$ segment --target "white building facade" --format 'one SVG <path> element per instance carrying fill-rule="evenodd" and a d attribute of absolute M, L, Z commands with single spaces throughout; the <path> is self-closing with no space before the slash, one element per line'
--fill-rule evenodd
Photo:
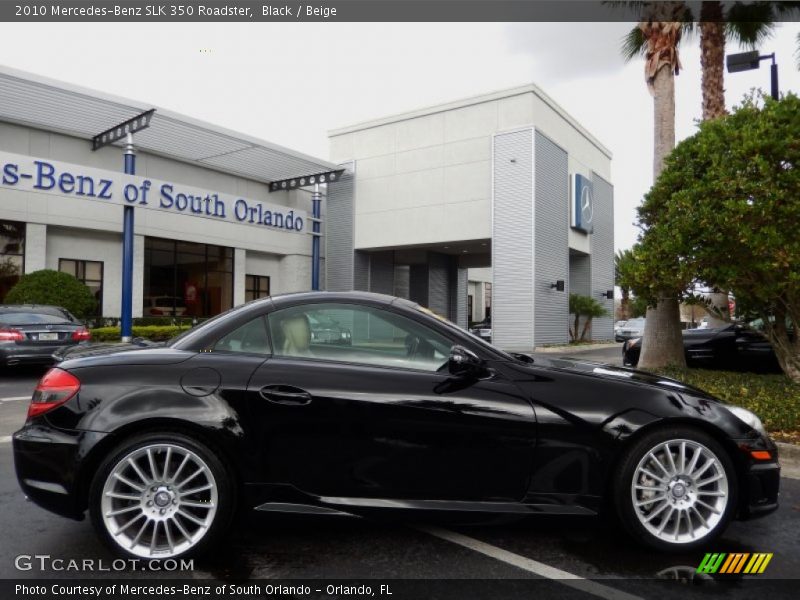
<path fill-rule="evenodd" d="M 363 289 L 408 297 L 462 325 L 491 316 L 494 343 L 508 349 L 530 350 L 536 346 L 568 342 L 569 292 L 592 296 L 607 307 L 609 317 L 594 320 L 591 336 L 597 340 L 612 339 L 614 271 L 611 153 L 539 88 L 528 85 L 330 131 L 331 161 L 346 167 L 351 175 L 328 192 L 327 277 L 328 289 Z"/>
<path fill-rule="evenodd" d="M 124 206 L 135 206 L 133 278 L 133 317 L 170 316 L 207 317 L 259 296 L 310 289 L 311 278 L 311 201 L 309 188 L 270 192 L 268 184 L 280 179 L 331 170 L 333 164 L 163 110 L 157 110 L 149 128 L 135 134 L 136 175 L 124 175 L 122 143 L 92 151 L 91 136 L 153 107 L 4 68 L 0 72 L 0 266 L 0 299 L 22 274 L 48 268 L 71 273 L 86 283 L 98 298 L 97 316 L 119 317 L 121 305 L 122 235 Z"/>

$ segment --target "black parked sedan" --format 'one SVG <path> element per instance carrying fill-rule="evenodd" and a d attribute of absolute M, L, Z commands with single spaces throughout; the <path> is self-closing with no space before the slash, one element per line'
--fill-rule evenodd
<path fill-rule="evenodd" d="M 23 364 L 51 364 L 55 361 L 53 353 L 61 347 L 73 346 L 91 339 L 91 333 L 66 309 L 54 306 L 40 305 L 0 305 L 0 369 Z"/>
<path fill-rule="evenodd" d="M 209 321 L 162 346 L 68 358 L 46 374 L 35 389 L 25 426 L 13 436 L 16 470 L 24 493 L 46 509 L 80 520 L 87 508 L 99 536 L 118 552 L 139 557 L 174 557 L 210 548 L 227 530 L 237 509 L 316 514 L 374 514 L 385 511 L 519 515 L 592 515 L 612 506 L 630 536 L 657 549 L 682 550 L 706 544 L 723 531 L 731 519 L 763 515 L 776 509 L 780 470 L 776 449 L 756 416 L 678 382 L 627 369 L 505 353 L 409 301 L 377 294 L 316 292 L 279 296 L 251 302 Z M 351 344 L 314 343 L 310 323 L 331 318 L 351 332 Z"/>
<path fill-rule="evenodd" d="M 682 332 L 687 365 L 694 367 L 707 367 L 738 371 L 765 372 L 782 372 L 771 345 L 764 335 L 740 324 L 731 324 L 721 328 L 707 328 L 687 330 Z M 638 366 L 641 349 L 641 338 L 625 341 L 622 349 L 624 366 Z"/>

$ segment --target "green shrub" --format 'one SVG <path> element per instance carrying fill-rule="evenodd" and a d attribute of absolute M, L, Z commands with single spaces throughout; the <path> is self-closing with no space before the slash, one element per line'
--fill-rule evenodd
<path fill-rule="evenodd" d="M 140 337 L 155 341 L 165 341 L 188 329 L 188 327 L 183 327 L 168 325 L 148 325 L 144 326 L 136 326 L 132 327 L 132 333 L 133 337 Z M 91 330 L 93 341 L 99 342 L 110 341 L 119 341 L 121 338 L 120 328 L 116 327 L 102 327 Z"/>
<path fill-rule="evenodd" d="M 669 368 L 661 371 L 662 374 L 669 376 L 706 391 L 724 400 L 751 410 L 761 418 L 767 430 L 777 438 L 789 441 L 800 441 L 800 385 L 780 374 L 758 374 L 696 369 L 681 369 Z"/>
<path fill-rule="evenodd" d="M 6 295 L 3 301 L 7 304 L 36 304 L 53 305 L 63 307 L 79 318 L 84 318 L 95 313 L 97 304 L 95 298 L 89 288 L 72 275 L 53 270 L 40 270 L 22 276 L 18 282 Z"/>

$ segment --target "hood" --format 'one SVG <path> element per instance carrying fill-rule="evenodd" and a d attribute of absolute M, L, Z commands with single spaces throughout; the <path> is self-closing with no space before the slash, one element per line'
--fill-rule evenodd
<path fill-rule="evenodd" d="M 619 367 L 598 362 L 569 357 L 559 358 L 543 358 L 537 355 L 533 360 L 533 366 L 549 368 L 587 375 L 617 382 L 626 382 L 649 385 L 666 391 L 684 393 L 710 400 L 719 401 L 718 399 L 704 391 L 674 379 L 649 372 L 625 367 Z"/>

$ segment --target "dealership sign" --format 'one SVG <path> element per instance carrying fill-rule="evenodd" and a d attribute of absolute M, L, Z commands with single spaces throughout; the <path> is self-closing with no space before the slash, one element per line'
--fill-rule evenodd
<path fill-rule="evenodd" d="M 179 184 L 27 156 L 0 152 L 0 189 L 8 188 L 29 192 L 75 198 L 146 209 L 152 209 L 264 227 L 294 233 L 304 233 L 307 221 L 307 212 L 221 193 L 195 189 L 183 184 Z"/>
<path fill-rule="evenodd" d="M 593 233 L 593 185 L 591 180 L 584 176 L 576 173 L 574 177 L 571 226 L 576 229 L 585 233 L 589 234 Z"/>

